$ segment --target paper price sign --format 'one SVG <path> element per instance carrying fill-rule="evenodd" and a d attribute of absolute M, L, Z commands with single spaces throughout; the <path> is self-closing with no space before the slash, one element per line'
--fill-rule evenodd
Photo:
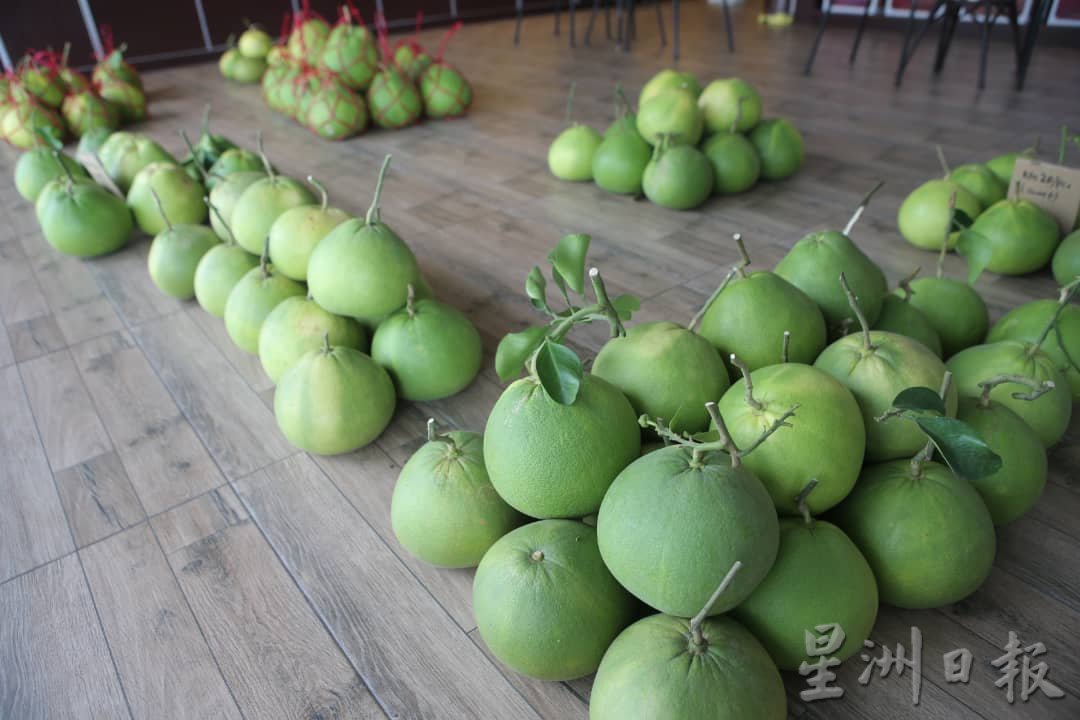
<path fill-rule="evenodd" d="M 1024 157 L 1017 157 L 1009 187 L 1008 200 L 1027 200 L 1044 210 L 1055 218 L 1063 234 L 1070 232 L 1076 223 L 1080 206 L 1080 169 L 1047 163 Z"/>

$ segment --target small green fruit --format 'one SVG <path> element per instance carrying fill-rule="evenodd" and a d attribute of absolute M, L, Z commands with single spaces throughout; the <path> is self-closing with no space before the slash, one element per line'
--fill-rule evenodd
<path fill-rule="evenodd" d="M 694 75 L 689 72 L 680 72 L 670 69 L 665 69 L 660 71 L 643 86 L 638 99 L 639 107 L 657 94 L 671 89 L 685 89 L 692 93 L 695 98 L 702 93 L 700 84 Z"/>
<path fill-rule="evenodd" d="M 197 267 L 204 255 L 212 248 L 219 244 L 219 240 L 209 227 L 200 225 L 179 224 L 169 226 L 154 238 L 148 256 L 148 268 L 151 279 L 160 290 L 169 296 L 185 300 L 194 297 L 194 278 Z"/>
<path fill-rule="evenodd" d="M 946 179 L 956 183 L 968 190 L 979 202 L 984 207 L 988 207 L 1005 198 L 1007 189 L 1007 185 L 1001 181 L 993 171 L 985 165 L 973 164 L 966 164 L 953 169 Z"/>
<path fill-rule="evenodd" d="M 657 146 L 662 136 L 669 136 L 673 143 L 694 146 L 700 141 L 704 128 L 703 114 L 697 103 L 697 96 L 689 90 L 682 88 L 663 91 L 648 99 L 640 105 L 636 117 L 637 130 L 648 143 Z"/>
<path fill-rule="evenodd" d="M 40 146 L 26 151 L 20 155 L 15 167 L 14 180 L 16 190 L 25 199 L 34 204 L 41 190 L 48 182 L 65 176 L 64 167 L 76 178 L 91 179 L 84 167 L 62 151 L 58 153 L 51 148 Z"/>
<path fill-rule="evenodd" d="M 100 148 L 99 157 L 106 173 L 122 192 L 127 193 L 136 175 L 149 164 L 159 162 L 176 164 L 176 159 L 150 137 L 121 131 L 110 134 Z"/>
<path fill-rule="evenodd" d="M 609 192 L 632 195 L 641 195 L 643 175 L 652 155 L 652 149 L 633 127 L 628 128 L 621 126 L 614 132 L 606 133 L 593 155 L 592 162 L 592 176 L 598 186 Z"/>
<path fill-rule="evenodd" d="M 273 39 L 269 34 L 262 30 L 254 27 L 249 27 L 245 32 L 240 35 L 237 46 L 240 53 L 248 58 L 265 59 L 273 44 Z"/>
<path fill-rule="evenodd" d="M 201 307 L 215 317 L 223 318 L 228 297 L 239 281 L 250 271 L 259 266 L 259 258 L 245 251 L 235 244 L 221 244 L 210 249 L 202 258 L 197 265 L 194 277 L 194 290 L 196 299 Z"/>
<path fill-rule="evenodd" d="M 949 205 L 950 197 L 955 193 L 955 207 L 974 219 L 982 212 L 983 206 L 976 197 L 963 186 L 951 180 L 934 179 L 922 184 L 910 193 L 902 203 L 898 212 L 897 221 L 900 233 L 904 239 L 917 247 L 928 250 L 940 250 L 945 238 L 950 216 Z M 955 242 L 955 232 L 950 237 L 950 248 Z"/>
<path fill-rule="evenodd" d="M 1068 381 L 1074 401 L 1080 401 L 1080 368 L 1076 367 L 1080 360 L 1080 307 L 1070 304 L 1064 306 L 1051 331 L 1040 344 L 1040 349 L 1051 358 Z M 1032 343 L 1039 342 L 1046 325 L 1052 321 L 1059 305 L 1054 300 L 1044 299 L 1026 303 L 1006 313 L 992 328 L 985 339 L 989 343 L 1011 340 Z"/>
<path fill-rule="evenodd" d="M 229 176 L 235 173 L 246 172 L 257 172 L 260 177 L 266 177 L 262 162 L 258 155 L 247 150 L 239 148 L 228 148 L 213 163 L 209 169 L 207 175 L 206 185 L 208 189 L 212 190 Z"/>
<path fill-rule="evenodd" d="M 284 275 L 295 280 L 306 280 L 310 256 L 316 245 L 337 226 L 349 219 L 349 214 L 342 210 L 327 206 L 325 193 L 321 204 L 303 205 L 292 207 L 281 214 L 274 222 L 269 231 L 269 248 L 270 258 L 277 270 Z"/>
<path fill-rule="evenodd" d="M 705 87 L 698 99 L 698 105 L 703 110 L 706 133 L 736 132 L 744 133 L 752 129 L 760 121 L 762 110 L 761 99 L 754 87 L 742 79 L 734 77 L 714 80 Z"/>
<path fill-rule="evenodd" d="M 913 306 L 910 302 L 896 295 L 887 295 L 884 299 L 881 312 L 872 329 L 905 336 L 915 340 L 924 345 L 940 358 L 943 354 L 942 342 L 936 331 L 922 311 Z"/>
<path fill-rule="evenodd" d="M 968 347 L 981 343 L 985 339 L 989 323 L 989 313 L 985 303 L 977 291 L 968 283 L 948 278 L 927 277 L 914 279 L 910 284 L 913 293 L 908 301 L 911 306 L 921 311 L 940 338 L 943 356 L 947 358 Z"/>
<path fill-rule="evenodd" d="M 131 214 L 122 199 L 89 180 L 73 180 L 65 175 L 46 184 L 39 194 L 34 208 L 45 239 L 61 253 L 79 257 L 94 257 L 114 251 L 125 244 L 132 231 Z"/>
<path fill-rule="evenodd" d="M 229 230 L 234 209 L 238 199 L 248 187 L 257 181 L 267 177 L 264 171 L 238 171 L 230 174 L 215 184 L 209 195 L 210 203 L 217 211 L 210 213 L 210 225 L 221 240 L 232 240 L 232 235 Z"/>
<path fill-rule="evenodd" d="M 1026 200 L 1002 200 L 987 209 L 975 219 L 970 229 L 975 233 L 982 250 L 989 252 L 989 260 L 986 264 L 986 269 L 1000 274 L 1017 275 L 1033 272 L 1045 266 L 1051 259 L 1061 237 L 1056 220 L 1045 211 Z"/>
<path fill-rule="evenodd" d="M 274 223 L 288 209 L 299 206 L 315 204 L 315 199 L 301 182 L 282 175 L 268 174 L 247 187 L 236 201 L 232 211 L 227 220 L 238 244 L 250 253 L 260 253 Z"/>
<path fill-rule="evenodd" d="M 1065 237 L 1056 250 L 1052 260 L 1052 272 L 1057 283 L 1065 286 L 1080 276 L 1080 230 L 1076 230 Z"/>
<path fill-rule="evenodd" d="M 704 144 L 703 151 L 713 166 L 715 182 L 714 189 L 719 194 L 734 194 L 746 191 L 757 183 L 761 172 L 761 161 L 755 148 L 745 136 L 737 133 L 721 132 L 710 137 Z"/>
<path fill-rule="evenodd" d="M 711 195 L 713 187 L 713 171 L 710 162 L 700 150 L 688 145 L 668 146 L 662 142 L 654 150 L 653 157 L 645 167 L 642 180 L 643 192 L 650 201 L 663 207 L 679 210 L 693 209 L 703 204 Z"/>
<path fill-rule="evenodd" d="M 601 136 L 593 128 L 583 125 L 575 124 L 561 133 L 551 144 L 547 157 L 549 169 L 554 176 L 562 180 L 573 181 L 586 181 L 594 179 L 592 166 L 594 154 L 601 144 Z"/>
<path fill-rule="evenodd" d="M 333 347 L 350 347 L 366 353 L 369 347 L 367 333 L 363 327 L 353 319 L 332 314 L 322 308 L 309 297 L 296 295 L 287 298 L 274 307 L 264 321 L 259 334 L 258 352 L 261 364 L 268 377 L 275 383 L 309 351 L 322 349 L 325 335 Z"/>
<path fill-rule="evenodd" d="M 207 219 L 207 207 L 204 201 L 204 188 L 189 176 L 181 166 L 172 163 L 154 162 L 143 168 L 135 177 L 127 194 L 127 204 L 131 209 L 137 226 L 148 235 L 156 235 L 166 230 L 168 222 L 185 225 L 199 225 Z M 153 197 L 154 192 L 159 197 L 162 211 Z"/>
<path fill-rule="evenodd" d="M 999 180 L 1007 188 L 1011 180 L 1013 173 L 1016 159 L 1020 155 L 1017 153 L 1010 153 L 1004 155 L 998 156 L 992 159 L 985 164 L 987 168 L 991 170 Z"/>
<path fill-rule="evenodd" d="M 804 159 L 804 143 L 801 135 L 791 123 L 784 119 L 775 118 L 760 121 L 751 132 L 749 138 L 761 158 L 761 178 L 768 180 L 782 180 L 794 175 L 802 166 Z"/>
<path fill-rule="evenodd" d="M 236 284 L 228 296 L 224 311 L 224 319 L 227 332 L 237 346 L 251 354 L 258 354 L 260 330 L 266 318 L 274 308 L 288 297 L 305 295 L 304 286 L 277 273 L 266 261 L 264 256 L 262 266 L 251 269 Z"/>

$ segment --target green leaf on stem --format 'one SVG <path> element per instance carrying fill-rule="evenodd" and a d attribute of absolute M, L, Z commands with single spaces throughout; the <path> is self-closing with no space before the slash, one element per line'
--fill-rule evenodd
<path fill-rule="evenodd" d="M 1002 467 L 1002 459 L 987 444 L 974 429 L 962 421 L 947 417 L 935 415 L 921 415 L 913 419 L 931 439 L 944 461 L 958 476 L 970 480 L 976 480 L 996 473 Z"/>
<path fill-rule="evenodd" d="M 639 297 L 629 294 L 622 294 L 612 299 L 611 302 L 616 311 L 621 322 L 628 322 L 631 318 L 633 313 L 639 310 L 641 305 Z"/>
<path fill-rule="evenodd" d="M 967 260 L 969 266 L 968 283 L 973 285 L 988 265 L 992 257 L 993 250 L 990 242 L 981 234 L 970 229 L 960 231 L 956 245 L 956 251 Z"/>
<path fill-rule="evenodd" d="M 540 268 L 534 265 L 527 278 L 526 283 L 526 292 L 533 306 L 540 311 L 550 312 L 546 299 L 546 281 Z"/>
<path fill-rule="evenodd" d="M 547 256 L 553 267 L 553 276 L 557 285 L 561 279 L 578 294 L 583 294 L 585 277 L 585 263 L 591 237 L 586 234 L 569 234 L 564 236 Z"/>
<path fill-rule="evenodd" d="M 576 399 L 583 376 L 583 367 L 580 359 L 574 351 L 561 344 L 545 340 L 537 353 L 535 362 L 537 375 L 544 389 L 553 400 L 564 405 L 571 405 Z"/>
<path fill-rule="evenodd" d="M 896 396 L 893 402 L 893 407 L 897 409 L 915 411 L 931 411 L 941 415 L 946 415 L 946 407 L 938 392 L 926 387 L 912 387 L 906 389 Z"/>
<path fill-rule="evenodd" d="M 549 328 L 545 326 L 533 326 L 519 332 L 507 334 L 500 342 L 497 348 L 495 356 L 495 369 L 500 379 L 505 382 L 513 378 L 520 373 L 526 362 L 532 355 L 545 339 Z"/>

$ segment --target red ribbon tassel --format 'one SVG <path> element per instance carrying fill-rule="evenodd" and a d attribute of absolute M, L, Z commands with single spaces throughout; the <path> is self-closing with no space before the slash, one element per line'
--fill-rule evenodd
<path fill-rule="evenodd" d="M 435 61 L 441 63 L 448 44 L 453 35 L 461 28 L 463 23 L 459 20 L 452 25 L 444 35 L 439 47 L 438 53 Z"/>

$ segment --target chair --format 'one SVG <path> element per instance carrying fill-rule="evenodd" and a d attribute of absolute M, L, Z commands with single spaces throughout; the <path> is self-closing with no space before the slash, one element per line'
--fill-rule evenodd
<path fill-rule="evenodd" d="M 821 9 L 821 16 L 809 56 L 804 67 L 803 75 L 809 76 L 824 33 L 832 12 L 832 0 L 822 0 Z M 874 0 L 866 0 L 859 22 L 849 57 L 849 64 L 854 64 L 868 18 Z M 883 7 L 883 0 L 879 0 L 878 8 Z"/>

